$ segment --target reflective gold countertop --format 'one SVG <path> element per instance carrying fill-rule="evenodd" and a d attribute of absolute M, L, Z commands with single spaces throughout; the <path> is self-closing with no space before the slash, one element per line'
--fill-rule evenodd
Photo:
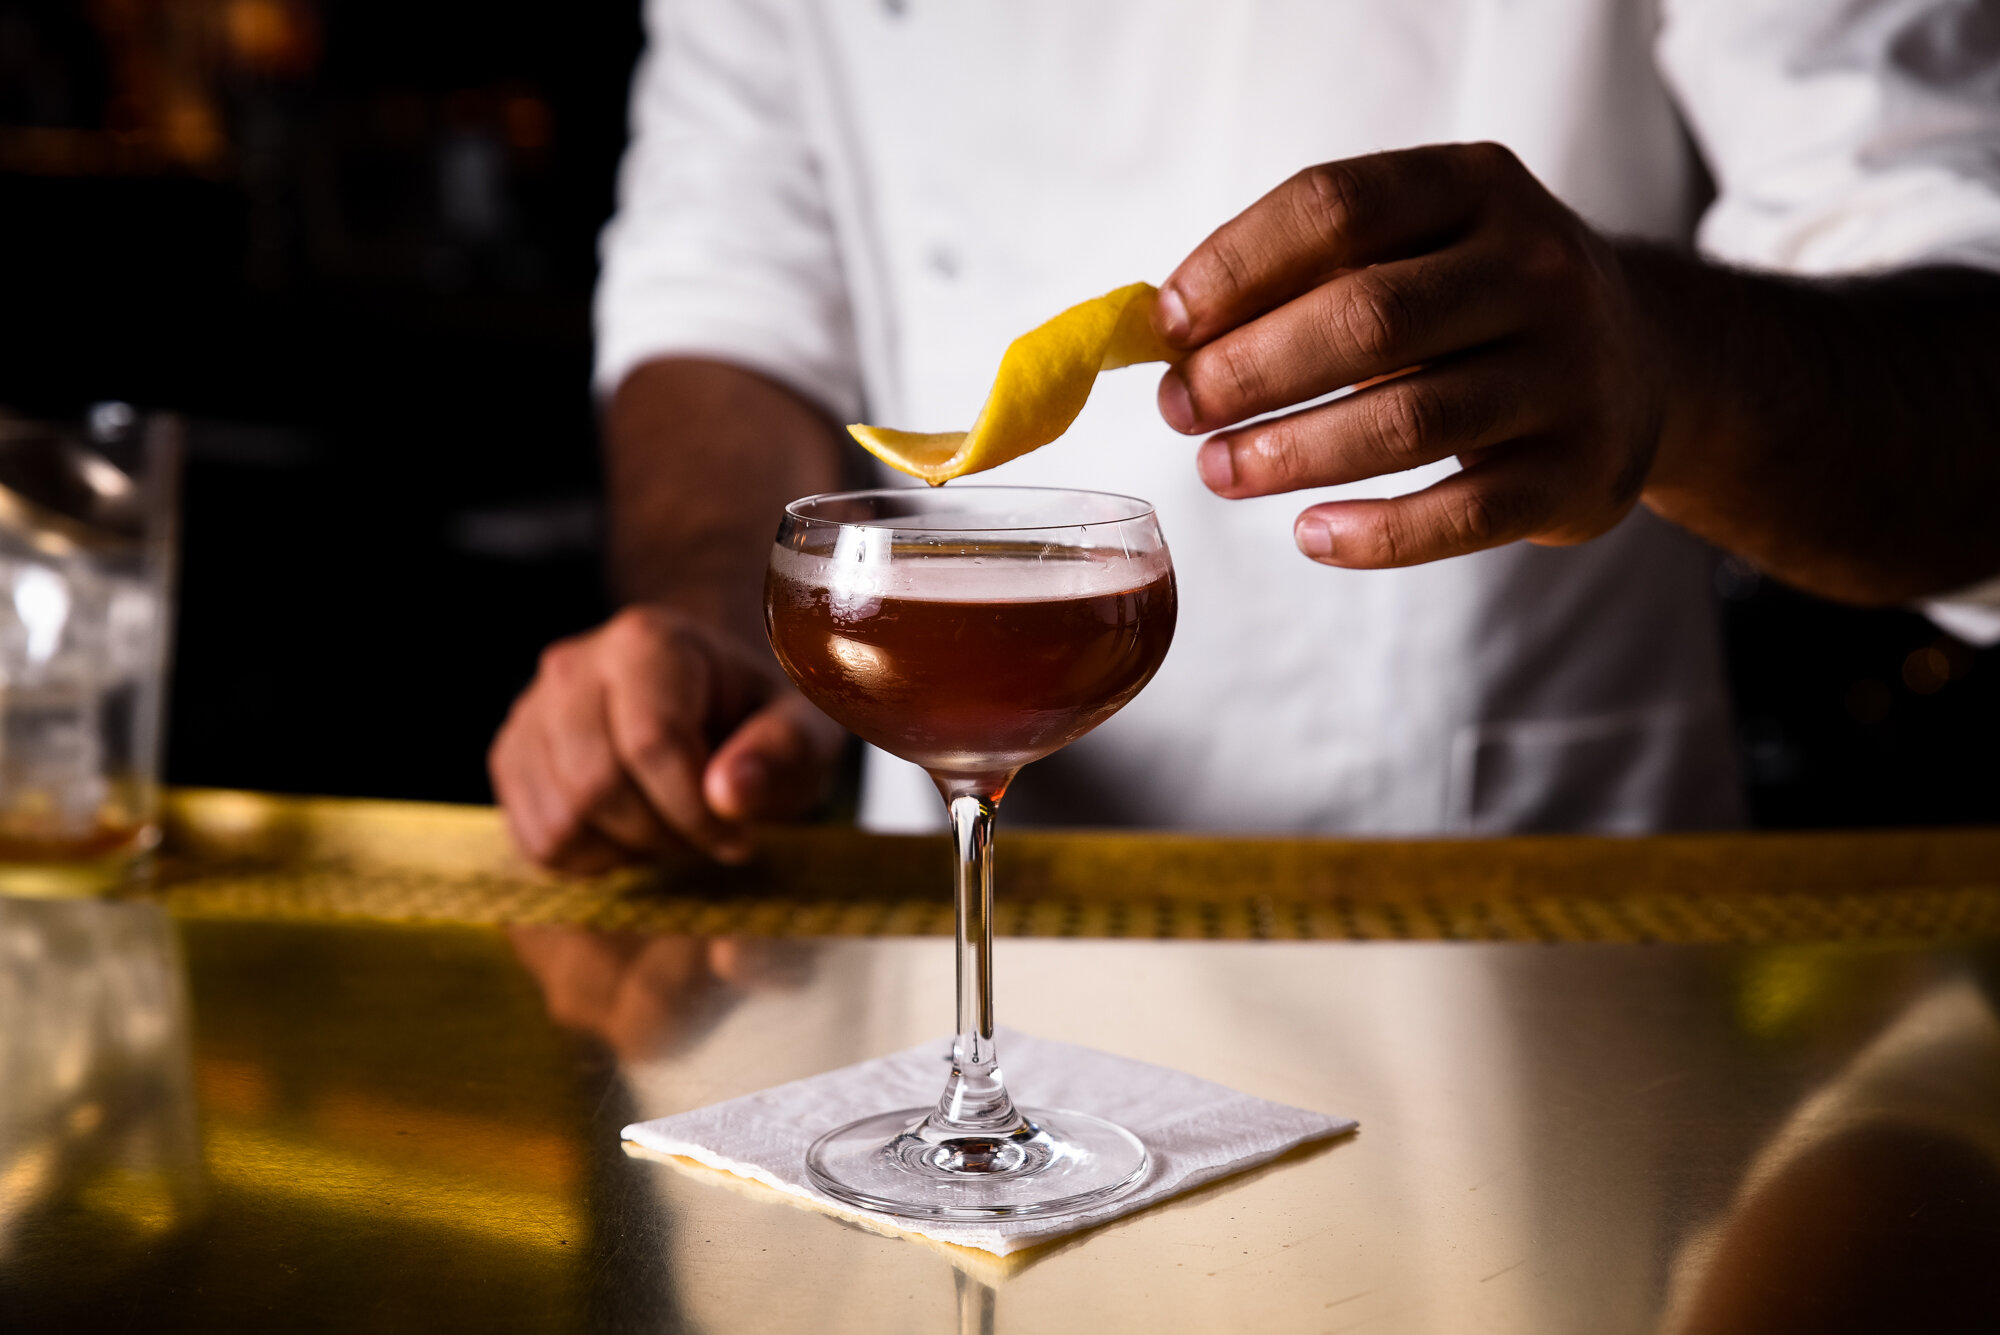
<path fill-rule="evenodd" d="M 1006 935 L 1194 939 L 1402 939 L 1731 943 L 2000 938 L 2000 829 L 1614 838 L 1552 837 L 1404 841 L 1279 838 L 1012 829 L 1002 824 L 996 929 Z M 831 827 L 764 830 L 751 863 L 733 869 L 693 861 L 591 880 L 564 880 L 527 868 L 512 852 L 495 811 L 484 808 L 182 790 L 169 801 L 168 849 L 159 883 L 141 893 L 181 917 L 484 923 L 554 922 L 616 930 L 762 936 L 951 934 L 949 842 L 940 837 L 884 836 Z"/>
<path fill-rule="evenodd" d="M 945 859 L 929 845 L 818 829 L 774 834 L 748 869 L 675 868 L 601 882 L 554 882 L 513 862 L 490 811 L 183 793 L 160 882 L 120 902 L 0 900 L 0 1330 L 1208 1331 L 1629 1332 L 1985 1331 L 2000 1328 L 1999 836 L 1993 832 L 1402 844 L 1023 833 L 1001 836 L 1001 895 L 1024 901 L 997 953 L 998 1011 L 1008 1025 L 1177 1067 L 1267 1097 L 1360 1119 L 1361 1132 L 1006 1263 L 886 1236 L 622 1151 L 618 1128 L 940 1036 L 950 1021 L 951 951 L 936 938 Z"/>

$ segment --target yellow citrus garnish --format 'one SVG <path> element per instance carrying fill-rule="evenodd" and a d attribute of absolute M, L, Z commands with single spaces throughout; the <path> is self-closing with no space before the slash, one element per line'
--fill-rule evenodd
<path fill-rule="evenodd" d="M 1169 360 L 1175 353 L 1153 333 L 1151 318 L 1156 288 L 1137 282 L 1073 307 L 1013 341 L 1004 354 L 991 391 L 969 431 L 925 434 L 855 424 L 847 428 L 855 440 L 887 464 L 936 485 L 962 475 L 989 469 L 1052 442 L 1062 434 L 1084 407 L 1098 372 L 1138 363 Z"/>

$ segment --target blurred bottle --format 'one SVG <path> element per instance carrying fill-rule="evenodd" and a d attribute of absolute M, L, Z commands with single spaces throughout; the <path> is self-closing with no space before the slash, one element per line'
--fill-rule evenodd
<path fill-rule="evenodd" d="M 180 423 L 167 415 L 141 416 L 122 403 L 97 404 L 82 430 L 29 422 L 0 413 L 0 894 L 79 894 L 108 889 L 144 872 L 159 838 L 159 770 L 180 454 Z"/>

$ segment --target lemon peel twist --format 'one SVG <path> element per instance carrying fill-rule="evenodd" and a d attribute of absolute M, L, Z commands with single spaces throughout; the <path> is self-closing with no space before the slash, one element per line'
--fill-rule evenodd
<path fill-rule="evenodd" d="M 1099 372 L 1139 363 L 1171 360 L 1176 353 L 1153 332 L 1152 311 L 1158 289 L 1147 283 L 1134 283 L 1072 307 L 1013 341 L 1004 353 L 991 390 L 972 426 L 967 432 L 913 433 L 856 423 L 847 428 L 853 438 L 886 464 L 935 485 L 969 473 L 987 470 L 1047 444 L 1061 436 L 1084 407 Z"/>

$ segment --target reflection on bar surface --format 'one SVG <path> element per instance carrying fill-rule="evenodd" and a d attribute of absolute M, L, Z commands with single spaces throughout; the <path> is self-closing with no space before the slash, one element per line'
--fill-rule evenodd
<path fill-rule="evenodd" d="M 368 1328 L 467 1330 L 1017 1331 L 1214 1329 L 1671 1333 L 1988 1329 L 2000 1310 L 1984 1260 L 2000 1242 L 2000 1035 L 1991 1001 L 1992 951 L 1938 946 L 1681 947 L 1004 940 L 1008 1003 L 1022 1028 L 1176 1066 L 1256 1094 L 1361 1119 L 1362 1134 L 1006 1262 L 859 1230 L 756 1188 L 623 1155 L 617 1128 L 944 1035 L 950 963 L 926 940 L 759 941 L 452 926 L 166 921 L 146 905 L 7 906 L 6 1220 L 0 1299 L 31 1328 L 83 1328 L 140 1305 L 151 1329 Z M 17 1026 L 15 1000 L 47 977 L 61 941 L 64 974 L 140 999 L 94 1012 L 149 1017 L 149 1036 L 68 1047 L 48 1018 Z M 49 1093 L 56 1073 L 82 1069 L 101 1114 Z M 58 909 L 126 924 L 85 933 L 45 916 Z"/>
<path fill-rule="evenodd" d="M 36 1273 L 69 1285 L 89 1285 L 140 1266 L 147 1254 L 200 1226 L 206 1202 L 189 1059 L 188 1009 L 178 947 L 169 919 L 153 905 L 0 898 L 0 1265 L 10 1277 Z"/>

